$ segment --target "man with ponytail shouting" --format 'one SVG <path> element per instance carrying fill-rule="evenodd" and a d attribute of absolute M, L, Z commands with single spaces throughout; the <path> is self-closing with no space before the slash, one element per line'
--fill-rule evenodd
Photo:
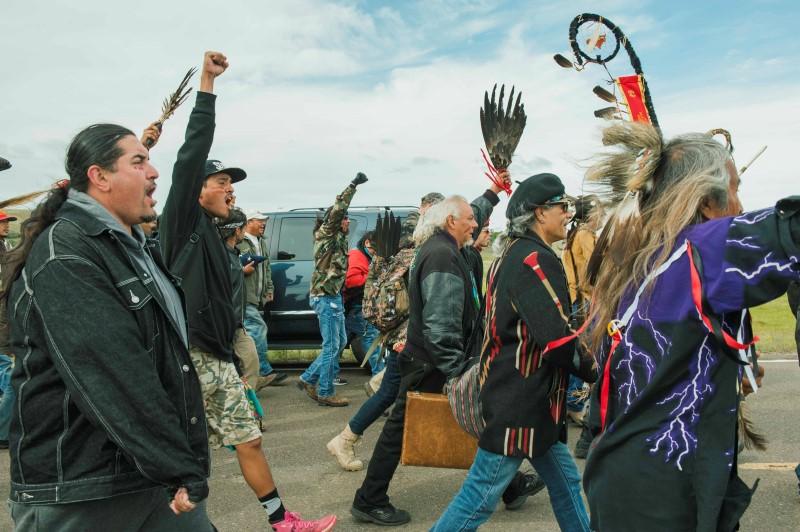
<path fill-rule="evenodd" d="M 18 531 L 60 530 L 212 531 L 204 506 L 208 491 L 209 460 L 201 389 L 189 355 L 182 299 L 176 280 L 150 252 L 138 224 L 155 219 L 153 194 L 158 176 L 145 147 L 129 129 L 111 124 L 96 124 L 78 133 L 68 148 L 65 166 L 70 180 L 53 191 L 22 226 L 22 243 L 9 253 L 3 272 L 3 297 L 9 309 L 11 349 L 19 362 L 12 378 L 17 402 L 10 429 L 11 467 L 10 511 Z"/>

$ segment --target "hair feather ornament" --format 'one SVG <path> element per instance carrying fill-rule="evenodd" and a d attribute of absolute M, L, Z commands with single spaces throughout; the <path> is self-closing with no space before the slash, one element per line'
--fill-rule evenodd
<path fill-rule="evenodd" d="M 505 170 L 510 166 L 514 152 L 518 145 L 525 127 L 527 118 L 521 99 L 521 92 L 517 94 L 516 101 L 514 101 L 515 89 L 513 85 L 507 102 L 504 109 L 504 85 L 501 85 L 499 99 L 496 100 L 497 83 L 492 90 L 491 100 L 487 90 L 484 96 L 484 104 L 480 111 L 480 119 L 482 132 L 488 155 L 481 150 L 484 160 L 487 164 L 488 170 L 485 174 L 494 184 L 502 188 L 507 194 L 511 195 L 511 187 L 500 180 L 498 176 L 501 171 Z"/>

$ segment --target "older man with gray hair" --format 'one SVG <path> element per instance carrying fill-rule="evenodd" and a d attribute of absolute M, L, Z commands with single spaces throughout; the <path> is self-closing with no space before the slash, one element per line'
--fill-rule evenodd
<path fill-rule="evenodd" d="M 246 295 L 244 326 L 248 334 L 255 343 L 259 361 L 259 380 L 252 385 L 258 390 L 268 385 L 276 385 L 281 383 L 287 378 L 287 374 L 273 369 L 268 358 L 268 329 L 263 314 L 265 306 L 273 300 L 274 293 L 269 256 L 269 250 L 263 238 L 268 215 L 256 210 L 246 210 L 245 214 L 247 218 L 243 240 L 237 246 L 243 257 Z"/>
<path fill-rule="evenodd" d="M 465 346 L 478 317 L 479 305 L 476 288 L 468 266 L 459 250 L 471 240 L 477 225 L 471 205 L 462 196 L 452 196 L 430 208 L 421 219 L 414 233 L 418 251 L 409 271 L 409 291 L 410 311 L 407 342 L 399 357 L 401 379 L 399 393 L 392 412 L 381 433 L 368 466 L 367 475 L 360 489 L 356 492 L 351 512 L 357 519 L 383 525 L 402 525 L 410 520 L 409 512 L 395 508 L 390 504 L 387 490 L 400 459 L 404 424 L 406 397 L 407 391 L 441 392 L 446 379 L 457 372 L 462 361 Z"/>

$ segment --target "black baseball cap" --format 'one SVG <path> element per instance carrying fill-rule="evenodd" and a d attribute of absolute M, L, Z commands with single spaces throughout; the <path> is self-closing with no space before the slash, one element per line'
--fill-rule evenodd
<path fill-rule="evenodd" d="M 506 213 L 506 218 L 511 219 L 530 211 L 537 206 L 567 202 L 575 202 L 573 197 L 566 195 L 564 185 L 557 175 L 549 173 L 542 173 L 527 178 L 518 185 L 510 198 Z"/>
<path fill-rule="evenodd" d="M 240 168 L 232 167 L 227 167 L 219 160 L 210 159 L 205 162 L 205 177 L 219 173 L 225 173 L 231 177 L 231 182 L 235 183 L 245 179 L 247 175 L 245 171 Z"/>

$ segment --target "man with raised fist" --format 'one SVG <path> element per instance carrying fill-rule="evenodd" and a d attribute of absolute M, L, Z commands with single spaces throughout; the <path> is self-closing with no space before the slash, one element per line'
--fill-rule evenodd
<path fill-rule="evenodd" d="M 196 102 L 188 123 L 184 143 L 179 151 L 173 171 L 172 186 L 161 218 L 160 235 L 164 258 L 173 273 L 181 277 L 186 299 L 190 353 L 200 381 L 205 402 L 209 441 L 213 447 L 228 446 L 235 448 L 240 467 L 246 481 L 267 513 L 270 524 L 277 531 L 292 530 L 327 531 L 333 528 L 337 517 L 331 515 L 316 521 L 303 521 L 297 514 L 286 511 L 276 488 L 267 460 L 261 447 L 261 432 L 251 413 L 243 384 L 233 364 L 233 344 L 237 321 L 234 309 L 232 275 L 227 251 L 214 221 L 227 218 L 233 203 L 233 184 L 245 178 L 247 174 L 240 168 L 228 167 L 218 160 L 208 160 L 215 128 L 215 105 L 214 82 L 228 67 L 228 59 L 220 52 L 206 52 Z"/>

